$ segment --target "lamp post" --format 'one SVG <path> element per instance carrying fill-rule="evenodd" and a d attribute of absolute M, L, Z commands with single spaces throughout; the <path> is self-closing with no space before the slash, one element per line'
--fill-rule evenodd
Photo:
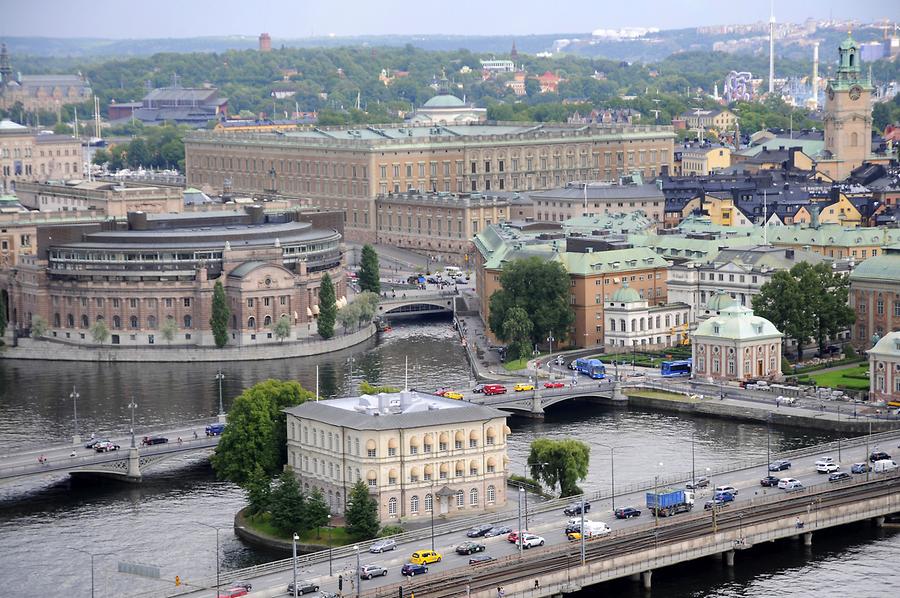
<path fill-rule="evenodd" d="M 692 489 L 696 491 L 695 463 L 695 430 L 692 430 L 691 439 L 691 465 L 692 463 L 691 479 L 693 488 Z"/>
<path fill-rule="evenodd" d="M 293 594 L 294 598 L 297 598 L 298 594 L 297 573 L 297 553 L 296 544 L 299 539 L 298 533 L 294 532 L 292 536 L 292 558 L 293 580 Z"/>
<path fill-rule="evenodd" d="M 195 521 L 196 524 L 216 530 L 216 585 L 217 597 L 220 587 L 220 543 L 219 534 L 221 527 Z M 296 572 L 295 577 L 296 579 Z"/>
<path fill-rule="evenodd" d="M 431 491 L 431 505 L 430 512 L 431 534 L 431 548 L 433 552 L 435 550 L 434 535 L 434 513 L 435 491 L 434 493 L 435 483 L 432 478 Z"/>
<path fill-rule="evenodd" d="M 659 495 L 658 490 L 659 474 L 657 473 L 654 479 L 654 492 L 656 496 L 655 522 L 654 524 L 655 530 L 655 534 L 658 542 L 658 533 L 659 511 Z M 663 463 L 659 462 L 657 467 L 662 469 Z"/>
<path fill-rule="evenodd" d="M 524 516 L 525 528 L 528 529 L 528 521 L 527 498 L 527 489 L 524 492 Z M 533 464 L 538 467 L 548 466 L 550 464 L 547 462 L 542 462 Z M 525 467 L 525 478 L 528 479 L 528 463 L 526 463 L 524 467 Z M 523 480 L 523 488 L 526 483 Z"/>
<path fill-rule="evenodd" d="M 328 516 L 329 542 L 329 577 L 333 576 L 333 529 L 331 523 L 332 516 L 329 512 Z"/>
<path fill-rule="evenodd" d="M 519 488 L 518 515 L 518 522 L 517 539 L 519 558 L 522 559 L 522 551 L 523 545 L 522 538 L 523 534 L 522 523 L 522 494 L 524 493 L 524 489 L 521 485 Z"/>
<path fill-rule="evenodd" d="M 771 413 L 767 417 L 766 421 L 767 443 L 767 464 L 766 469 L 768 473 L 769 470 L 769 464 L 771 464 L 770 447 L 770 427 Z"/>
<path fill-rule="evenodd" d="M 222 385 L 225 377 L 221 370 L 216 373 L 215 379 L 218 383 L 219 399 L 219 414 L 220 416 L 224 415 L 223 400 L 223 390 Z"/>
<path fill-rule="evenodd" d="M 73 444 L 79 444 L 81 440 L 79 434 L 77 414 L 77 400 L 80 396 L 76 389 L 76 388 L 73 384 L 73 390 L 68 397 L 73 401 L 74 429 Z"/>
<path fill-rule="evenodd" d="M 357 598 L 360 596 L 360 565 L 359 546 L 354 544 L 354 549 L 356 556 L 356 592 Z"/>
<path fill-rule="evenodd" d="M 134 431 L 134 422 L 135 410 L 138 405 L 134 401 L 133 396 L 131 402 L 127 406 L 131 411 L 131 426 L 130 430 L 131 438 L 131 448 L 136 448 L 135 438 Z"/>
<path fill-rule="evenodd" d="M 111 553 L 93 553 L 82 549 L 71 547 L 67 547 L 68 549 L 79 552 L 86 555 L 90 556 L 91 566 L 91 598 L 94 598 L 95 594 L 95 571 L 94 562 L 95 556 L 110 554 Z"/>
<path fill-rule="evenodd" d="M 606 448 L 610 450 L 611 468 L 611 481 L 610 488 L 611 492 L 612 508 L 613 513 L 615 513 L 615 496 L 614 473 L 614 452 L 616 449 L 627 448 L 633 448 L 630 446 L 616 446 L 608 445 L 601 443 L 597 443 L 598 445 Z"/>
<path fill-rule="evenodd" d="M 585 540 L 584 515 L 585 509 L 584 492 L 581 496 L 580 523 L 580 551 L 581 565 L 583 566 L 585 563 Z"/>
<path fill-rule="evenodd" d="M 552 346 L 553 340 L 557 340 L 551 335 L 546 338 L 549 344 L 549 356 L 548 367 L 550 378 L 550 380 L 553 380 L 553 363 Z"/>

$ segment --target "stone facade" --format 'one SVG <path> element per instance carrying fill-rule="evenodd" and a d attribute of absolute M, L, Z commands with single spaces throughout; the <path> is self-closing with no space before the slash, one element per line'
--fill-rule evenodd
<path fill-rule="evenodd" d="M 718 382 L 738 382 L 754 379 L 781 380 L 782 335 L 770 321 L 754 315 L 751 309 L 737 305 L 721 309 L 717 315 L 706 320 L 697 327 L 692 337 L 693 377 Z"/>
<path fill-rule="evenodd" d="M 172 186 L 168 187 L 144 185 L 126 182 L 116 183 L 101 181 L 91 182 L 85 181 L 72 185 L 55 182 L 41 183 L 21 182 L 17 184 L 17 194 L 23 205 L 31 209 L 45 212 L 90 210 L 95 214 L 122 219 L 130 212 L 140 211 L 147 213 L 176 213 L 182 211 L 184 200 L 184 190 L 179 187 Z"/>
<path fill-rule="evenodd" d="M 900 329 L 900 244 L 884 248 L 882 255 L 870 258 L 856 267 L 850 276 L 850 290 L 849 303 L 856 313 L 856 321 L 852 328 L 852 343 L 860 351 L 872 346 L 874 336 L 881 338 L 892 332 Z"/>
<path fill-rule="evenodd" d="M 31 129 L 3 119 L 0 123 L 0 193 L 14 191 L 18 183 L 24 181 L 38 181 L 42 182 L 52 179 L 82 178 L 84 167 L 81 143 L 78 139 L 67 135 L 39 134 Z"/>
<path fill-rule="evenodd" d="M 869 401 L 895 401 L 900 400 L 900 332 L 894 331 L 879 340 L 873 348 L 869 350 L 870 392 Z"/>
<path fill-rule="evenodd" d="M 288 469 L 297 476 L 304 490 L 321 489 L 334 513 L 342 513 L 353 485 L 362 479 L 379 505 L 379 515 L 383 524 L 436 517 L 468 516 L 501 508 L 506 504 L 507 438 L 506 414 L 497 410 L 461 401 L 404 391 L 400 393 L 307 402 L 287 410 Z"/>
<path fill-rule="evenodd" d="M 588 183 L 573 183 L 563 188 L 527 194 L 534 205 L 536 220 L 561 221 L 584 216 L 590 217 L 641 212 L 654 222 L 662 224 L 666 198 L 655 184 L 618 184 Z"/>
<path fill-rule="evenodd" d="M 626 285 L 614 293 L 606 304 L 604 316 L 607 322 L 604 342 L 609 347 L 640 347 L 644 350 L 660 349 L 688 343 L 689 306 L 683 303 L 671 304 L 662 304 L 651 307 L 646 299 L 641 298 L 638 292 Z"/>

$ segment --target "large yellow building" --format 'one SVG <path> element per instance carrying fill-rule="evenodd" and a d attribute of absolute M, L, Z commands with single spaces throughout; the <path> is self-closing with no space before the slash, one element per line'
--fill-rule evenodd
<path fill-rule="evenodd" d="M 706 176 L 717 170 L 728 168 L 731 164 L 731 150 L 723 146 L 712 146 L 705 145 L 685 147 L 681 151 L 681 176 Z"/>
<path fill-rule="evenodd" d="M 697 214 L 707 216 L 710 220 L 711 224 L 730 227 L 744 227 L 753 225 L 751 219 L 741 210 L 736 205 L 730 194 L 706 193 L 690 200 L 682 210 L 682 218 Z"/>

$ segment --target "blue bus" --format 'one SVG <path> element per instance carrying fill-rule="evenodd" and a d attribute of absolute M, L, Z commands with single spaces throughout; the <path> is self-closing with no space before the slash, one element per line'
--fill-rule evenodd
<path fill-rule="evenodd" d="M 661 375 L 664 377 L 688 377 L 691 375 L 692 365 L 692 357 L 685 360 L 663 361 L 661 365 Z"/>
<path fill-rule="evenodd" d="M 598 359 L 594 359 L 578 358 L 575 363 L 575 369 L 579 372 L 588 376 L 594 379 L 602 379 L 606 376 L 604 363 Z"/>

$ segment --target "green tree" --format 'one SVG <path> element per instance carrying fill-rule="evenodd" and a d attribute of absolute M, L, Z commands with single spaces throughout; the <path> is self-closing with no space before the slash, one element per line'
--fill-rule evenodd
<path fill-rule="evenodd" d="M 282 470 L 287 461 L 286 448 L 286 417 L 282 410 L 300 404 L 315 396 L 297 382 L 270 379 L 259 383 L 246 390 L 234 400 L 228 414 L 228 424 L 223 432 L 212 459 L 213 468 L 220 479 L 226 479 L 243 486 L 258 464 L 267 475 L 274 475 Z"/>
<path fill-rule="evenodd" d="M 500 277 L 501 289 L 491 294 L 489 325 L 494 334 L 502 340 L 508 340 L 504 335 L 504 326 L 509 310 L 518 307 L 526 312 L 532 324 L 530 335 L 531 344 L 538 345 L 551 335 L 560 340 L 565 337 L 574 319 L 574 314 L 569 303 L 569 293 L 570 285 L 568 273 L 560 263 L 535 257 L 515 260 L 505 264 Z"/>
<path fill-rule="evenodd" d="M 330 339 L 334 334 L 334 327 L 337 311 L 335 291 L 331 278 L 327 272 L 322 275 L 319 292 L 319 313 L 317 325 L 318 329 L 318 334 L 324 339 Z"/>
<path fill-rule="evenodd" d="M 138 137 L 131 141 L 128 146 L 127 155 L 128 165 L 133 168 L 144 167 L 148 167 L 152 166 L 152 155 L 147 143 L 144 138 Z"/>
<path fill-rule="evenodd" d="M 577 486 L 577 482 L 586 478 L 588 472 L 589 456 L 590 449 L 586 444 L 580 441 L 570 439 L 564 440 L 553 440 L 542 438 L 532 442 L 527 462 L 530 469 L 531 477 L 542 481 L 552 489 L 559 483 L 561 497 L 574 496 L 582 493 L 581 489 Z"/>
<path fill-rule="evenodd" d="M 279 482 L 271 492 L 269 500 L 269 511 L 271 515 L 271 523 L 280 531 L 285 534 L 296 533 L 300 534 L 309 529 L 306 519 L 307 511 L 307 503 L 296 478 L 291 472 L 284 472 L 279 477 Z"/>
<path fill-rule="evenodd" d="M 44 336 L 48 328 L 48 323 L 42 316 L 36 315 L 32 318 L 31 327 L 31 338 L 40 338 Z"/>
<path fill-rule="evenodd" d="M 271 479 L 262 468 L 259 464 L 255 464 L 244 485 L 247 496 L 249 514 L 253 515 L 265 512 L 269 509 L 271 496 Z"/>
<path fill-rule="evenodd" d="M 343 327 L 345 333 L 347 332 L 348 328 L 356 324 L 359 320 L 359 305 L 355 301 L 346 305 L 337 312 L 336 317 L 337 323 Z"/>
<path fill-rule="evenodd" d="M 759 294 L 755 295 L 752 300 L 753 309 L 755 314 L 769 320 L 773 325 L 787 337 L 795 340 L 798 347 L 798 356 L 802 354 L 802 346 L 812 335 L 814 331 L 814 323 L 809 310 L 805 309 L 803 302 L 803 295 L 798 281 L 793 277 L 789 271 L 778 271 L 773 274 L 771 279 L 760 288 Z"/>
<path fill-rule="evenodd" d="M 805 299 L 810 304 L 814 305 L 815 337 L 817 341 L 820 354 L 824 351 L 828 339 L 845 330 L 855 322 L 855 313 L 849 305 L 849 278 L 841 273 L 834 272 L 828 263 L 823 262 L 810 267 L 807 263 L 798 264 L 792 270 L 804 266 L 806 271 L 811 272 L 807 276 L 811 278 L 810 293 Z"/>
<path fill-rule="evenodd" d="M 306 501 L 306 511 L 305 522 L 307 529 L 316 528 L 316 537 L 320 538 L 320 528 L 327 525 L 329 520 L 330 509 L 320 488 L 314 488 Z"/>
<path fill-rule="evenodd" d="M 73 135 L 73 129 L 70 125 L 61 122 L 56 124 L 53 128 L 54 134 L 63 135 Z"/>
<path fill-rule="evenodd" d="M 367 394 L 392 393 L 397 393 L 401 392 L 401 388 L 390 386 L 375 386 L 366 381 L 362 381 L 359 386 L 359 390 L 360 394 Z"/>
<path fill-rule="evenodd" d="M 532 331 L 533 325 L 526 311 L 519 307 L 514 307 L 508 311 L 502 326 L 502 339 L 508 342 L 509 356 L 512 359 L 517 359 L 521 357 L 526 357 L 531 354 L 532 348 L 530 337 Z"/>
<path fill-rule="evenodd" d="M 367 291 L 378 294 L 381 292 L 380 285 L 380 273 L 378 256 L 373 247 L 369 244 L 365 244 L 362 249 L 361 256 L 361 264 L 358 276 L 359 286 L 362 291 Z"/>
<path fill-rule="evenodd" d="M 370 495 L 367 485 L 364 481 L 359 480 L 352 487 L 345 512 L 346 527 L 349 534 L 358 540 L 365 540 L 375 537 L 379 529 L 378 507 L 377 503 Z"/>
<path fill-rule="evenodd" d="M 167 316 L 160 329 L 161 334 L 168 344 L 174 339 L 178 329 L 175 319 L 171 316 Z"/>
<path fill-rule="evenodd" d="M 104 344 L 110 335 L 109 330 L 104 320 L 97 320 L 90 329 L 90 333 L 95 344 Z"/>
<path fill-rule="evenodd" d="M 228 341 L 228 322 L 231 314 L 230 310 L 222 283 L 219 279 L 214 286 L 210 324 L 216 346 L 220 348 L 224 347 Z"/>
<path fill-rule="evenodd" d="M 286 315 L 282 315 L 274 325 L 273 332 L 276 338 L 281 342 L 290 336 L 291 328 L 291 323 L 290 318 Z"/>
<path fill-rule="evenodd" d="M 378 305 L 380 301 L 380 296 L 374 292 L 364 291 L 356 296 L 354 303 L 357 307 L 358 322 L 360 325 L 370 323 L 376 315 Z"/>
<path fill-rule="evenodd" d="M 5 334 L 8 323 L 7 316 L 7 310 L 6 293 L 1 291 L 0 292 L 0 338 Z"/>
<path fill-rule="evenodd" d="M 106 150 L 101 148 L 96 150 L 92 159 L 92 163 L 98 165 L 102 165 L 108 163 L 111 159 L 110 153 Z"/>

